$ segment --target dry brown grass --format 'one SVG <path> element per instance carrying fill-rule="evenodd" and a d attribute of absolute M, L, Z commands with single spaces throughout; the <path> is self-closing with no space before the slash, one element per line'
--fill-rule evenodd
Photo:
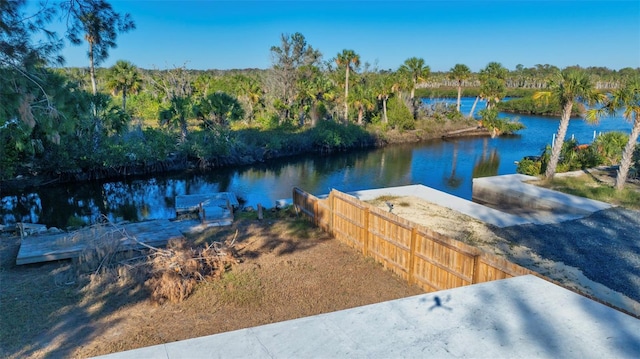
<path fill-rule="evenodd" d="M 152 300 L 158 304 L 162 304 L 167 301 L 174 303 L 178 303 L 186 299 L 193 291 L 197 283 L 208 278 L 220 278 L 223 273 L 230 269 L 231 265 L 237 262 L 231 249 L 227 246 L 219 242 L 215 242 L 203 247 L 191 248 L 185 239 L 171 239 L 167 245 L 166 249 L 152 251 L 149 257 L 151 278 L 144 283 L 150 290 Z"/>
<path fill-rule="evenodd" d="M 59 282 L 72 283 L 80 282 L 85 283 L 85 291 L 114 286 L 122 288 L 144 285 L 150 294 L 150 299 L 158 305 L 167 302 L 178 303 L 186 299 L 194 290 L 198 282 L 213 278 L 219 279 L 224 272 L 237 262 L 234 249 L 222 242 L 202 243 L 197 246 L 183 238 L 170 240 L 165 248 L 158 248 L 137 242 L 135 238 L 130 236 L 122 226 L 109 222 L 105 217 L 101 222 L 70 237 L 67 241 L 88 243 L 86 248 L 74 262 L 75 271 L 68 270 L 59 275 Z M 125 242 L 143 245 L 144 250 L 123 247 Z"/>

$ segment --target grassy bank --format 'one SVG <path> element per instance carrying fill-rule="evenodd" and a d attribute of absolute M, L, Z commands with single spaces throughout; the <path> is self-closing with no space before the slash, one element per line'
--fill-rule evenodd
<path fill-rule="evenodd" d="M 592 172 L 586 173 L 577 177 L 556 177 L 550 182 L 540 184 L 541 186 L 561 192 L 600 201 L 627 208 L 636 210 L 640 210 L 640 184 L 632 182 L 628 182 L 622 191 L 617 191 L 611 186 L 612 175 L 607 172 Z"/>

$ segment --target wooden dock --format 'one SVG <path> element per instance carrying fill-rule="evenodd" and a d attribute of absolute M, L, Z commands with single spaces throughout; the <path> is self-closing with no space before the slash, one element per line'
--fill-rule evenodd
<path fill-rule="evenodd" d="M 86 228 L 75 232 L 50 235 L 29 236 L 22 239 L 16 261 L 16 265 L 44 262 L 65 259 L 77 258 L 81 253 L 92 245 L 93 239 L 102 237 L 108 232 L 110 240 L 121 241 L 118 250 L 125 250 L 144 247 L 139 242 L 155 247 L 164 245 L 172 238 L 184 238 L 178 227 L 167 219 L 126 224 L 115 228 L 110 226 Z M 117 231 L 117 229 L 123 230 L 127 235 Z"/>
<path fill-rule="evenodd" d="M 441 136 L 444 139 L 460 137 L 468 137 L 487 136 L 491 136 L 491 134 L 486 128 L 474 126 L 475 127 L 471 127 L 453 131 L 451 131 Z"/>
<path fill-rule="evenodd" d="M 230 225 L 233 221 L 233 209 L 239 207 L 239 203 L 235 195 L 230 192 L 217 192 L 219 193 L 204 194 L 182 195 L 176 196 L 175 204 L 176 214 L 193 213 L 198 213 L 202 222 L 213 225 Z"/>

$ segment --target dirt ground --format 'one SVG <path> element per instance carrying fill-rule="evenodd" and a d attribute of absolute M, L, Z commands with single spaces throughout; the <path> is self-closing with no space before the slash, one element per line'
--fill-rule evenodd
<path fill-rule="evenodd" d="M 17 358 L 88 357 L 297 318 L 405 297 L 422 293 L 419 288 L 410 286 L 371 260 L 299 220 L 287 218 L 275 220 L 244 219 L 236 221 L 232 227 L 214 228 L 191 238 L 195 244 L 215 238 L 228 239 L 234 237 L 237 229 L 236 247 L 242 261 L 220 280 L 212 280 L 200 283 L 193 294 L 182 303 L 155 305 L 148 300 L 148 293 L 142 286 L 123 281 L 82 283 L 74 276 L 71 263 L 64 261 L 38 265 L 14 266 L 17 243 L 14 239 L 0 238 L 2 258 L 0 304 L 1 308 L 0 357 Z"/>

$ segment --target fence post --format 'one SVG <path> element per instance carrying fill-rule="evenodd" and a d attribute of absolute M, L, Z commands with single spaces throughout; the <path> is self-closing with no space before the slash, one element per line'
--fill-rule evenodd
<path fill-rule="evenodd" d="M 367 257 L 369 252 L 370 238 L 369 214 L 369 210 L 368 208 L 364 208 L 364 217 L 363 226 L 364 230 L 363 247 L 363 254 L 366 258 Z"/>
<path fill-rule="evenodd" d="M 412 227 L 411 234 L 411 239 L 409 253 L 410 257 L 409 258 L 408 279 L 409 285 L 415 284 L 414 271 L 416 252 L 417 230 L 415 227 Z"/>
<path fill-rule="evenodd" d="M 335 196 L 333 190 L 330 193 L 328 198 L 329 202 L 330 213 L 329 214 L 329 233 L 334 236 L 335 236 L 334 228 L 334 224 L 335 202 Z"/>
<path fill-rule="evenodd" d="M 320 227 L 319 209 L 318 210 L 319 205 L 318 204 L 319 200 L 320 199 L 316 198 L 313 203 L 314 220 L 314 224 L 319 227 Z"/>
<path fill-rule="evenodd" d="M 479 261 L 480 256 L 479 255 L 475 255 L 474 257 L 473 255 L 473 269 L 472 280 L 471 284 L 477 284 L 479 279 L 478 277 L 479 275 L 479 268 L 480 259 Z"/>

